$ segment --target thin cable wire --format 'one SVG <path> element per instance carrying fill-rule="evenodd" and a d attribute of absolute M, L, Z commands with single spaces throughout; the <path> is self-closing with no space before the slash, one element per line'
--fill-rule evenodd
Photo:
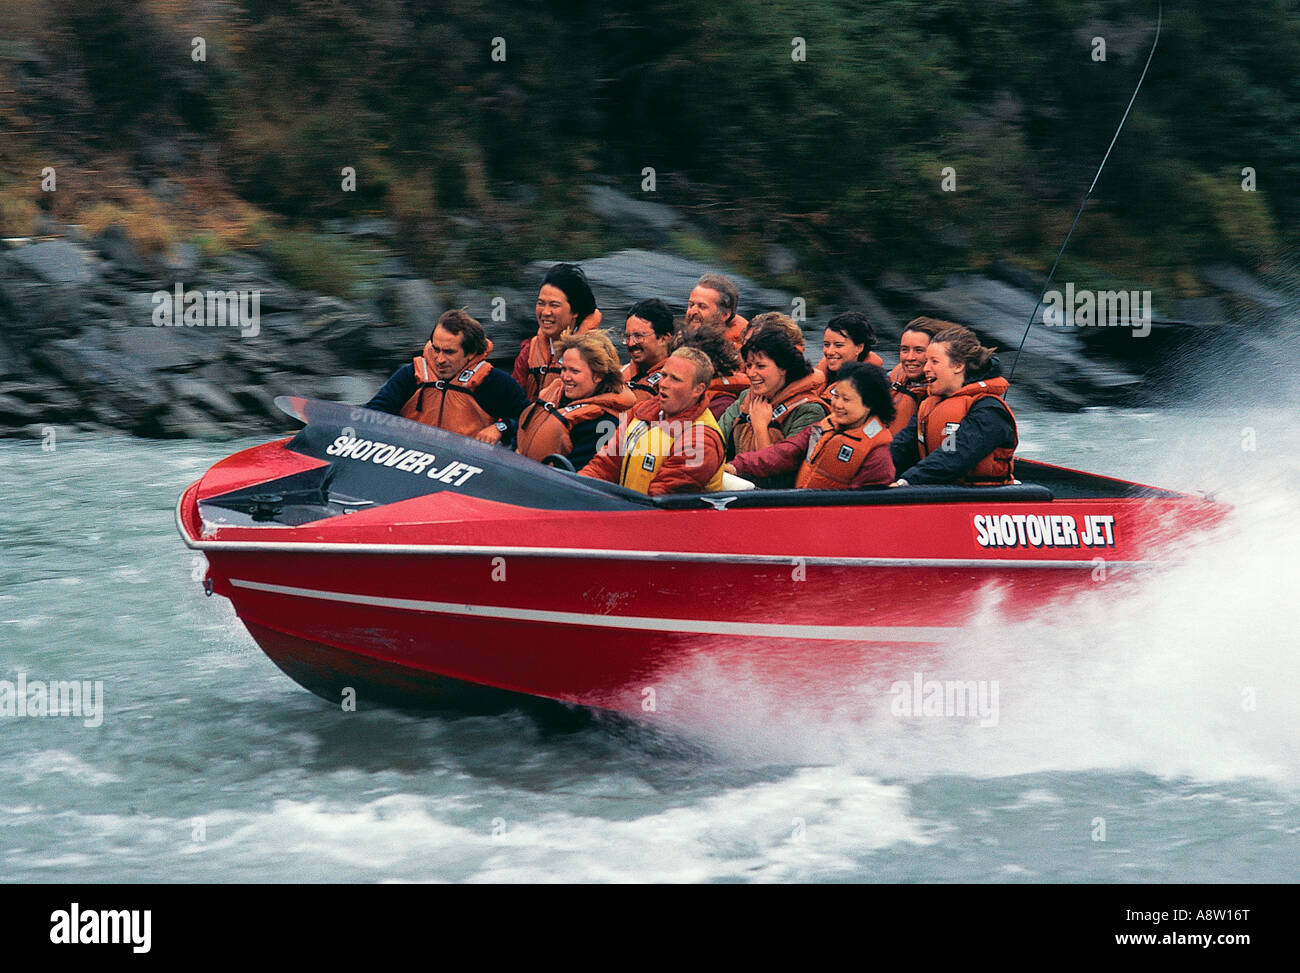
<path fill-rule="evenodd" d="M 1121 120 L 1092 181 L 1083 199 L 1049 273 L 1039 298 L 1030 316 L 1008 375 L 1008 382 L 1012 380 L 1024 344 L 1038 311 L 1042 305 L 1060 261 L 1097 183 L 1135 102 L 1154 55 L 1161 31 L 1163 15 L 1163 0 L 1159 0 L 1158 19 L 1152 46 L 1140 77 Z M 1010 394 L 1009 388 L 1006 395 Z"/>

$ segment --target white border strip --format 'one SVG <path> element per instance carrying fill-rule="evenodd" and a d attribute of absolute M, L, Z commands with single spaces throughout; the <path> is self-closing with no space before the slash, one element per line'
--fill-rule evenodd
<path fill-rule="evenodd" d="M 235 587 L 264 592 L 320 600 L 393 609 L 515 621 L 644 631 L 650 634 L 678 633 L 814 640 L 937 643 L 959 630 L 952 627 L 870 626 L 822 626 L 751 623 L 649 617 L 615 616 L 573 612 L 462 604 L 364 595 L 278 585 L 232 578 L 230 583 Z"/>

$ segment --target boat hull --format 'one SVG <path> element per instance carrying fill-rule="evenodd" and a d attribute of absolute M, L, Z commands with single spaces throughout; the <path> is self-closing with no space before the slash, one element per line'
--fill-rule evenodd
<path fill-rule="evenodd" d="M 1175 556 L 1183 534 L 1216 523 L 1223 511 L 1209 501 L 1035 463 L 1029 467 L 1049 485 L 861 491 L 756 491 L 750 495 L 670 498 L 655 502 L 596 486 L 469 440 L 358 410 L 353 414 L 393 442 L 422 442 L 428 467 L 447 486 L 414 485 L 403 471 L 331 459 L 329 443 L 351 442 L 334 405 L 308 402 L 314 423 L 296 438 L 248 450 L 218 464 L 181 496 L 176 515 L 183 539 L 208 557 L 207 590 L 228 597 L 252 636 L 290 678 L 328 699 L 357 698 L 440 705 L 476 696 L 493 701 L 519 696 L 626 713 L 703 710 L 743 688 L 831 701 L 869 680 L 902 678 L 970 635 L 972 625 L 1065 610 L 1071 596 Z"/>

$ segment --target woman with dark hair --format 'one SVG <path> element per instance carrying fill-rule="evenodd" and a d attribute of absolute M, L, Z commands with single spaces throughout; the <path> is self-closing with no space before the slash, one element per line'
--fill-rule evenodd
<path fill-rule="evenodd" d="M 831 318 L 825 330 L 823 340 L 823 357 L 816 367 L 825 376 L 827 393 L 836 382 L 836 374 L 841 366 L 851 361 L 864 362 L 883 368 L 883 360 L 872 349 L 877 343 L 876 334 L 866 315 L 856 311 L 848 311 Z"/>
<path fill-rule="evenodd" d="M 900 339 L 900 363 L 888 373 L 896 411 L 894 422 L 890 426 L 890 431 L 896 435 L 904 429 L 915 414 L 920 404 L 928 394 L 928 382 L 923 373 L 927 348 L 934 335 L 947 328 L 958 327 L 952 323 L 919 316 L 908 323 Z"/>
<path fill-rule="evenodd" d="M 559 263 L 549 269 L 540 288 L 536 304 L 537 334 L 523 341 L 512 374 L 529 399 L 537 399 L 541 390 L 560 372 L 555 350 L 555 339 L 568 334 L 586 332 L 599 327 L 602 314 L 596 309 L 594 295 L 581 269 L 577 264 Z"/>
<path fill-rule="evenodd" d="M 559 377 L 548 384 L 537 401 L 527 406 L 520 415 L 516 446 L 517 453 L 539 461 L 552 454 L 566 455 L 578 470 L 592 460 L 601 441 L 617 428 L 618 416 L 636 403 L 636 397 L 623 381 L 614 344 L 604 332 L 596 331 L 562 337 L 557 348 L 561 369 Z"/>
<path fill-rule="evenodd" d="M 892 449 L 895 467 L 903 471 L 892 486 L 929 484 L 996 485 L 1013 483 L 1013 453 L 1019 441 L 1015 417 L 1003 399 L 1009 383 L 1002 376 L 993 348 L 983 347 L 969 329 L 954 326 L 938 332 L 927 346 L 924 373 L 929 382 L 929 394 L 903 432 L 894 438 Z"/>
<path fill-rule="evenodd" d="M 708 409 L 717 421 L 750 385 L 740 354 L 723 329 L 717 325 L 701 325 L 683 335 L 675 346 L 694 348 L 707 356 L 713 365 L 714 373 L 708 388 Z"/>
<path fill-rule="evenodd" d="M 814 489 L 853 489 L 874 485 L 889 485 L 895 474 L 889 446 L 893 438 L 887 427 L 895 414 L 888 381 L 881 368 L 866 363 L 848 362 L 838 370 L 837 381 L 830 391 L 831 413 L 826 419 L 764 449 L 740 454 L 724 469 L 730 473 L 761 482 L 797 472 L 794 487 Z"/>
<path fill-rule="evenodd" d="M 751 386 L 724 412 L 719 424 L 729 457 L 763 448 L 787 438 L 822 420 L 829 412 L 820 400 L 824 379 L 820 373 L 811 368 L 783 330 L 771 328 L 758 331 L 741 349 Z M 779 478 L 782 482 L 759 483 L 764 486 L 789 486 L 793 481 L 793 476 Z"/>

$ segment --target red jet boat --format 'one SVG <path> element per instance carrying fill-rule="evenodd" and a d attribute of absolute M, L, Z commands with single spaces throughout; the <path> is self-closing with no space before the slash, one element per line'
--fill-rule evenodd
<path fill-rule="evenodd" d="M 268 656 L 297 683 L 338 704 L 347 694 L 406 704 L 463 702 L 466 697 L 518 694 L 632 714 L 656 707 L 655 694 L 690 667 L 770 678 L 779 686 L 847 685 L 880 660 L 895 661 L 947 642 L 986 608 L 992 591 L 1003 616 L 1024 618 L 1116 572 L 1156 564 L 1168 540 L 1220 520 L 1222 508 L 1206 499 L 1031 461 L 1017 460 L 1018 485 L 985 488 L 929 487 L 851 491 L 761 490 L 652 498 L 553 468 L 439 429 L 356 407 L 283 396 L 276 403 L 307 425 L 295 436 L 242 451 L 216 464 L 178 499 L 177 523 L 185 543 L 208 559 L 205 590 L 230 598 L 240 619 Z"/>

